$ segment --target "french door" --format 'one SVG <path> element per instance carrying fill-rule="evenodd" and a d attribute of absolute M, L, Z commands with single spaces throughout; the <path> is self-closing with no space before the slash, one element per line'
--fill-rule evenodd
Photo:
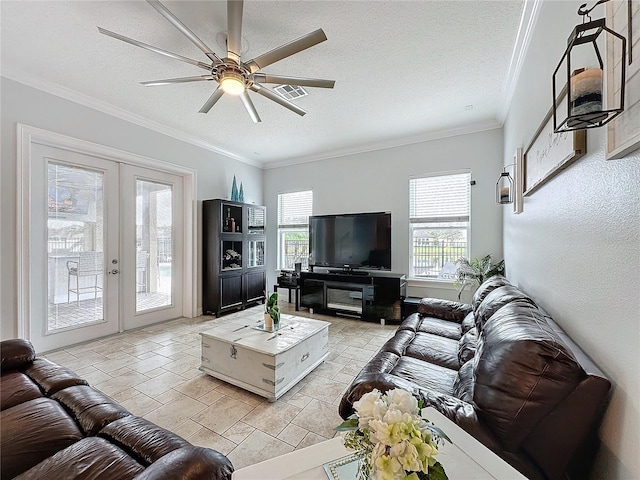
<path fill-rule="evenodd" d="M 181 280 L 183 273 L 183 181 L 182 176 L 124 164 L 117 161 L 55 147 L 34 143 L 31 147 L 28 202 L 28 319 L 28 336 L 38 352 L 59 348 L 157 322 L 180 317 L 183 311 Z"/>

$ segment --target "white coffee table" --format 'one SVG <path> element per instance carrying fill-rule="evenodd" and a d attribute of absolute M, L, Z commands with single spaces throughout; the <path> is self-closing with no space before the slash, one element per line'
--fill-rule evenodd
<path fill-rule="evenodd" d="M 452 441 L 452 445 L 448 443 L 438 453 L 437 458 L 442 464 L 450 480 L 528 480 L 523 475 L 478 441 L 433 408 L 425 408 L 425 416 L 444 431 Z M 323 465 L 352 453 L 344 447 L 341 438 L 335 438 L 272 459 L 237 470 L 232 474 L 232 480 L 329 480 Z"/>
<path fill-rule="evenodd" d="M 238 317 L 201 334 L 202 342 L 201 370 L 208 374 L 262 396 L 273 402 L 289 390 L 323 361 L 329 354 L 328 322 L 287 315 L 281 317 L 281 327 L 276 333 L 257 329 L 262 326 L 263 314 L 252 316 Z"/>

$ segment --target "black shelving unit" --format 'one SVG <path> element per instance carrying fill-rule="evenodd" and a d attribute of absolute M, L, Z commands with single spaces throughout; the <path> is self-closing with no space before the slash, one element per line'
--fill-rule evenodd
<path fill-rule="evenodd" d="M 220 199 L 203 200 L 203 313 L 219 315 L 225 312 L 244 308 L 264 301 L 266 284 L 265 253 L 266 249 L 265 226 L 266 208 L 262 206 L 247 204 Z"/>

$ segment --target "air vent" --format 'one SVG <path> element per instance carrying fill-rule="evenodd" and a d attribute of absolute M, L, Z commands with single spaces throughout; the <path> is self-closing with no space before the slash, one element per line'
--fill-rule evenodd
<path fill-rule="evenodd" d="M 300 86 L 286 85 L 280 85 L 274 88 L 274 89 L 279 95 L 288 100 L 293 100 L 308 95 L 308 92 Z"/>

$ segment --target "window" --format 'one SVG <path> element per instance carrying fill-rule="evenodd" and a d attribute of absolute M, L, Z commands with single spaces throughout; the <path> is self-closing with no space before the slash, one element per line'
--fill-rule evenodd
<path fill-rule="evenodd" d="M 302 263 L 302 269 L 308 269 L 309 243 L 309 217 L 312 213 L 313 197 L 311 190 L 281 194 L 278 195 L 278 269 L 294 269 L 296 263 Z"/>
<path fill-rule="evenodd" d="M 469 245 L 470 203 L 470 172 L 450 174 L 436 175 L 410 179 L 410 278 L 419 279 L 434 279 L 453 280 L 455 272 L 455 261 L 461 257 L 468 257 Z"/>

